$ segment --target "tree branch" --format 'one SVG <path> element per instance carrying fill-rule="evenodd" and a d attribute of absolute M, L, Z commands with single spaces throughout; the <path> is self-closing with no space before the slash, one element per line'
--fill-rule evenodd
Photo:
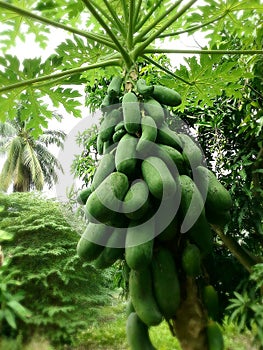
<path fill-rule="evenodd" d="M 3 1 L 0 1 L 0 8 L 3 8 L 7 10 L 18 14 L 27 18 L 30 18 L 38 21 L 39 22 L 47 24 L 53 27 L 62 29 L 71 33 L 73 33 L 84 37 L 91 40 L 95 41 L 104 45 L 111 48 L 116 49 L 116 47 L 110 40 L 106 40 L 100 36 L 95 34 L 88 33 L 84 31 L 71 27 L 65 25 L 35 14 L 29 11 L 20 8 L 10 4 Z"/>
<path fill-rule="evenodd" d="M 149 62 L 165 72 L 170 75 L 174 77 L 174 78 L 179 80 L 189 85 L 194 85 L 188 81 L 187 81 L 179 76 L 176 75 L 166 68 L 156 62 L 150 58 L 145 55 L 140 56 L 142 57 Z"/>
<path fill-rule="evenodd" d="M 54 79 L 56 79 L 69 76 L 89 70 L 108 66 L 117 66 L 121 65 L 121 61 L 118 59 L 114 59 L 110 60 L 104 61 L 89 65 L 89 66 L 80 67 L 48 75 L 35 78 L 26 80 L 20 81 L 16 83 L 6 86 L 0 88 L 0 93 L 2 93 L 22 87 L 30 86 L 36 84 L 36 88 L 37 87 L 37 83 Z"/>
<path fill-rule="evenodd" d="M 212 225 L 212 227 L 215 232 L 220 238 L 224 244 L 236 258 L 246 269 L 247 271 L 251 272 L 251 270 L 252 266 L 256 264 L 258 261 L 244 250 L 234 239 L 230 236 L 225 235 L 220 227 L 216 225 Z"/>

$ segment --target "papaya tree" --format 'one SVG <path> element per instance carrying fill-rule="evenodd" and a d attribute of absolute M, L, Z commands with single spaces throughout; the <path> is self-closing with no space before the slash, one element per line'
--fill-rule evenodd
<path fill-rule="evenodd" d="M 0 84 L 1 120 L 15 117 L 15 107 L 19 101 L 26 101 L 24 113 L 36 116 L 27 123 L 37 137 L 52 112 L 44 98 L 49 98 L 55 108 L 62 104 L 68 112 L 80 117 L 77 85 L 85 85 L 93 104 L 101 107 L 102 116 L 97 139 L 97 150 L 102 158 L 83 200 L 88 225 L 77 246 L 78 254 L 87 261 L 93 261 L 96 267 L 105 268 L 118 259 L 122 259 L 129 290 L 131 304 L 127 324 L 127 338 L 131 349 L 154 349 L 148 334 L 148 328 L 166 320 L 173 334 L 179 339 L 182 349 L 224 349 L 220 324 L 223 309 L 213 281 L 213 268 L 218 269 L 215 256 L 224 244 L 243 269 L 242 273 L 251 273 L 254 265 L 261 260 L 243 248 L 242 243 L 225 234 L 224 230 L 231 217 L 232 199 L 229 192 L 218 180 L 213 172 L 207 168 L 203 151 L 194 140 L 192 130 L 178 117 L 177 112 L 183 112 L 189 106 L 212 106 L 217 96 L 226 95 L 241 99 L 243 83 L 241 79 L 253 78 L 253 66 L 258 56 L 262 54 L 262 26 L 260 22 L 263 8 L 260 1 L 166 1 L 129 0 L 103 1 L 84 0 L 75 2 L 58 0 L 21 2 L 15 1 L 0 1 L 1 21 L 5 24 L 1 41 L 4 54 L 1 58 Z M 22 62 L 8 51 L 17 37 L 23 40 L 33 31 L 37 43 L 45 47 L 50 37 L 50 27 L 64 31 L 68 36 L 43 63 L 40 58 L 26 59 Z M 191 35 L 201 30 L 208 32 L 209 46 L 198 50 L 181 50 L 176 40 L 185 34 Z M 168 64 L 162 64 L 155 58 L 164 54 L 192 54 L 199 55 L 186 60 L 186 65 L 176 69 Z M 242 39 L 242 47 L 231 46 L 232 42 L 222 40 L 222 31 Z M 234 61 L 220 60 L 234 54 L 238 58 Z M 154 67 L 158 74 L 151 76 L 149 67 Z M 174 128 L 169 124 L 172 119 Z"/>

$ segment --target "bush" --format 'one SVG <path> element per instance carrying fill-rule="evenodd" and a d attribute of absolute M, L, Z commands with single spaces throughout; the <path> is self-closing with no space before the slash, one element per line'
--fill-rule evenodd
<path fill-rule="evenodd" d="M 8 195 L 0 194 L 0 230 L 7 231 L 14 235 L 13 240 L 2 243 L 5 259 L 9 259 L 9 268 L 5 273 L 5 279 L 14 279 L 18 282 L 9 286 L 9 293 L 14 294 L 24 292 L 24 297 L 20 303 L 32 312 L 27 321 L 17 319 L 17 329 L 12 329 L 8 323 L 2 324 L 1 335 L 16 337 L 19 329 L 24 341 L 28 341 L 35 334 L 42 335 L 50 340 L 52 344 L 71 344 L 77 333 L 86 327 L 95 318 L 97 306 L 106 303 L 109 297 L 109 273 L 99 272 L 91 265 L 83 263 L 76 254 L 76 246 L 80 236 L 72 228 L 62 213 L 60 204 L 53 200 L 49 200 L 35 193 L 15 193 Z"/>

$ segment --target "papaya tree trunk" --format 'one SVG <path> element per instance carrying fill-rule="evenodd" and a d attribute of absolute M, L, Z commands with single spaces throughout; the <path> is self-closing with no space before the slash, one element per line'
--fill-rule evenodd
<path fill-rule="evenodd" d="M 207 314 L 204 308 L 201 303 L 200 298 L 198 294 L 198 289 L 196 281 L 193 278 L 187 277 L 183 285 L 182 292 L 182 300 L 176 315 L 176 317 L 173 321 L 173 329 L 176 336 L 180 343 L 182 350 L 208 350 L 207 338 L 205 329 L 207 324 Z"/>

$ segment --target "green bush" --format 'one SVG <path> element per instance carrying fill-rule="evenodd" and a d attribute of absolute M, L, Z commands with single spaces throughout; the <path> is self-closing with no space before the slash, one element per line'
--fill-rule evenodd
<path fill-rule="evenodd" d="M 19 329 L 24 341 L 30 340 L 34 334 L 39 334 L 50 340 L 52 344 L 70 344 L 81 329 L 85 329 L 96 316 L 97 305 L 102 305 L 109 299 L 109 291 L 108 286 L 110 278 L 109 272 L 98 272 L 92 265 L 84 264 L 76 254 L 76 246 L 80 236 L 70 225 L 62 213 L 60 204 L 53 200 L 48 200 L 35 193 L 15 193 L 8 195 L 0 194 L 0 229 L 14 234 L 14 239 L 2 243 L 5 259 L 9 259 L 9 268 L 5 273 L 5 279 L 15 279 L 17 283 L 9 285 L 9 294 L 24 293 L 24 297 L 21 302 L 23 306 L 31 311 L 31 316 L 25 321 L 17 319 L 17 329 L 13 329 L 6 323 L 2 325 L 1 334 L 7 336 L 16 338 Z"/>

